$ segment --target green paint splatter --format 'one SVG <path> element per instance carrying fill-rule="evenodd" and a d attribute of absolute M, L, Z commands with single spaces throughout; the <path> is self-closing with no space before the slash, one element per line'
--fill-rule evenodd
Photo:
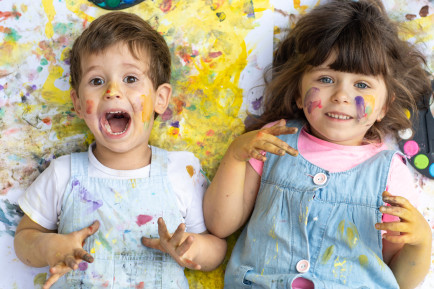
<path fill-rule="evenodd" d="M 328 247 L 322 257 L 322 264 L 326 264 L 330 259 L 334 252 L 334 245 L 332 245 Z"/>
<path fill-rule="evenodd" d="M 359 258 L 359 262 L 362 267 L 367 267 L 368 263 L 368 259 L 366 255 L 360 255 Z"/>
<path fill-rule="evenodd" d="M 103 246 L 104 247 L 111 252 L 112 250 L 112 248 L 101 232 L 98 232 L 98 239 L 101 243 Z"/>
<path fill-rule="evenodd" d="M 4 41 L 9 42 L 14 42 L 18 41 L 21 37 L 17 32 L 15 29 L 11 28 L 10 29 L 10 33 L 7 33 L 5 37 L 4 36 Z"/>
<path fill-rule="evenodd" d="M 43 67 L 44 66 L 48 64 L 48 61 L 44 58 L 42 58 L 40 63 Z"/>
<path fill-rule="evenodd" d="M 37 68 L 37 72 L 40 72 L 44 69 L 40 66 L 38 67 Z"/>
<path fill-rule="evenodd" d="M 42 287 L 45 282 L 47 277 L 47 273 L 40 273 L 35 276 L 33 281 L 35 286 L 40 285 L 41 285 L 41 289 Z"/>

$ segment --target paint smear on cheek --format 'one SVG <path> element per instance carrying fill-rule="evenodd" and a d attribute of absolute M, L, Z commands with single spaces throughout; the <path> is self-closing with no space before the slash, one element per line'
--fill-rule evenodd
<path fill-rule="evenodd" d="M 318 108 L 322 108 L 321 101 L 321 100 L 318 95 L 319 91 L 321 91 L 317 88 L 315 87 L 311 87 L 307 92 L 305 96 L 304 103 L 305 108 L 307 108 L 308 113 L 311 114 L 314 109 L 318 107 Z"/>
<path fill-rule="evenodd" d="M 145 94 L 141 96 L 141 102 L 142 118 L 142 122 L 145 123 L 149 123 L 153 114 L 153 109 L 154 107 L 152 99 L 151 94 Z"/>
<path fill-rule="evenodd" d="M 365 105 L 365 115 L 368 117 L 372 114 L 375 106 L 375 97 L 371 95 L 364 95 L 363 97 Z"/>
<path fill-rule="evenodd" d="M 365 102 L 363 97 L 361 96 L 356 96 L 355 98 L 355 102 L 357 114 L 357 117 L 358 121 L 359 121 L 366 116 L 365 109 Z"/>
<path fill-rule="evenodd" d="M 91 114 L 92 112 L 92 110 L 94 106 L 94 102 L 91 100 L 86 100 L 86 112 L 87 114 Z"/>

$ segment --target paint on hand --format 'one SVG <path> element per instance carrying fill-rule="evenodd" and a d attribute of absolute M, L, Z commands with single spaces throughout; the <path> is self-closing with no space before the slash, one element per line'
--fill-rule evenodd
<path fill-rule="evenodd" d="M 357 120 L 359 121 L 366 116 L 365 109 L 365 102 L 363 97 L 361 96 L 357 96 L 356 95 L 355 100 L 357 115 Z"/>
<path fill-rule="evenodd" d="M 146 215 L 138 215 L 137 218 L 137 222 L 136 220 L 137 225 L 141 226 L 147 223 L 152 220 L 152 216 Z"/>
<path fill-rule="evenodd" d="M 190 176 L 190 177 L 194 177 L 193 176 L 195 172 L 195 171 L 192 165 L 188 165 L 187 167 L 186 165 L 186 169 L 188 173 Z"/>
<path fill-rule="evenodd" d="M 311 87 L 306 93 L 304 101 L 304 106 L 306 107 L 309 114 L 316 108 L 322 108 L 321 101 L 321 99 L 319 99 L 318 94 L 320 90 L 318 88 L 314 87 Z"/>

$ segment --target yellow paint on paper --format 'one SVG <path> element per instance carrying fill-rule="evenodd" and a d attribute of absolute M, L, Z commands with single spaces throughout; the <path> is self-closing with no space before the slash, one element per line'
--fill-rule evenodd
<path fill-rule="evenodd" d="M 45 33 L 47 38 L 50 39 L 53 37 L 53 27 L 52 22 L 56 14 L 53 3 L 53 0 L 42 0 L 42 4 L 46 15 L 48 19 L 48 20 L 45 27 Z"/>

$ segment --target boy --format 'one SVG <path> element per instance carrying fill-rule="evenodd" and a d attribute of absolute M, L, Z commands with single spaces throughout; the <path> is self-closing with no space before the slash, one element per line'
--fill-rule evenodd
<path fill-rule="evenodd" d="M 200 172 L 200 162 L 189 152 L 170 152 L 147 145 L 155 116 L 164 112 L 168 104 L 172 90 L 170 84 L 170 52 L 162 36 L 138 16 L 123 12 L 112 12 L 98 18 L 76 39 L 71 52 L 71 96 L 76 114 L 85 121 L 95 138 L 87 153 L 72 154 L 55 159 L 29 188 L 19 202 L 25 215 L 18 226 L 15 237 L 15 250 L 19 259 L 29 266 L 37 267 L 50 266 L 50 276 L 42 288 L 89 288 L 98 287 L 121 288 L 189 288 L 182 267 L 199 270 L 212 270 L 220 264 L 226 252 L 226 242 L 207 233 L 203 220 L 202 205 L 202 196 L 206 186 L 205 178 Z"/>

